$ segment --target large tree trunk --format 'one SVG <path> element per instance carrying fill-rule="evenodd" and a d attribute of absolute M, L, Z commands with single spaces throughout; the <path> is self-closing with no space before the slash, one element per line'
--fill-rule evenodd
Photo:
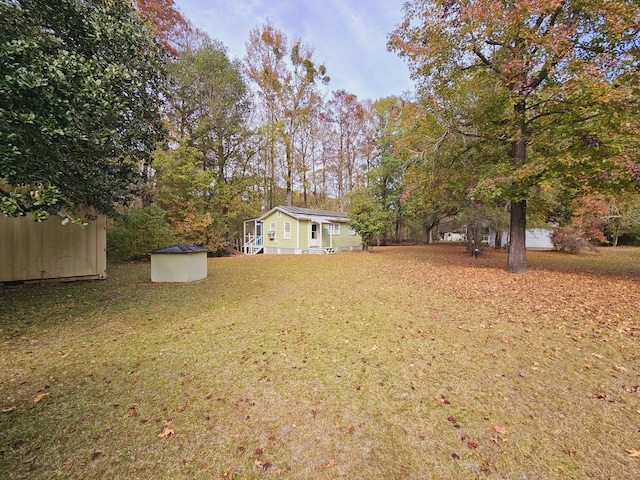
<path fill-rule="evenodd" d="M 510 218 L 510 238 L 508 251 L 507 272 L 514 273 L 524 273 L 527 269 L 525 241 L 526 233 L 526 200 L 511 201 Z M 526 119 L 526 104 L 524 99 L 514 104 L 514 111 L 517 127 L 516 137 L 512 145 L 513 150 L 512 155 L 515 168 L 519 168 L 525 165 L 527 144 Z"/>
<path fill-rule="evenodd" d="M 510 224 L 510 238 L 508 252 L 507 271 L 511 273 L 524 273 L 528 268 L 526 260 L 525 238 L 526 234 L 526 200 L 511 203 Z"/>

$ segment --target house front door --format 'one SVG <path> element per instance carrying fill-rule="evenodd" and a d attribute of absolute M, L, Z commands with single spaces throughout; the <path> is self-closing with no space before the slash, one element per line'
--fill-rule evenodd
<path fill-rule="evenodd" d="M 261 223 L 257 223 L 256 226 L 256 246 L 261 246 L 263 245 L 262 238 L 262 232 L 263 224 Z"/>
<path fill-rule="evenodd" d="M 319 245 L 319 225 L 315 223 L 311 223 L 311 236 L 309 246 L 312 247 L 318 247 Z"/>

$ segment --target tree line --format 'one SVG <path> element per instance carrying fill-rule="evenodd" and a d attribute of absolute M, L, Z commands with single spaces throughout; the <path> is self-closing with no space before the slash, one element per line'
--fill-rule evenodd
<path fill-rule="evenodd" d="M 389 36 L 389 48 L 408 60 L 417 90 L 382 99 L 361 99 L 347 91 L 330 91 L 331 66 L 317 63 L 312 47 L 299 38 L 290 38 L 269 21 L 249 32 L 244 59 L 230 58 L 226 46 L 194 27 L 169 0 L 60 0 L 55 8 L 43 0 L 1 1 L 0 15 L 0 209 L 9 216 L 30 214 L 39 221 L 54 213 L 75 222 L 74 208 L 86 205 L 113 217 L 109 230 L 111 251 L 124 258 L 140 255 L 154 244 L 178 240 L 222 251 L 227 241 L 242 238 L 242 221 L 279 204 L 348 211 L 367 245 L 376 238 L 396 242 L 407 236 L 429 242 L 442 223 L 456 218 L 475 242 L 490 226 L 494 231 L 510 230 L 508 270 L 516 273 L 527 269 L 523 235 L 528 225 L 553 223 L 567 244 L 579 245 L 583 241 L 617 242 L 624 235 L 640 237 L 638 187 L 640 179 L 638 77 L 640 7 L 631 0 L 603 1 L 415 0 L 404 5 L 404 20 Z"/>

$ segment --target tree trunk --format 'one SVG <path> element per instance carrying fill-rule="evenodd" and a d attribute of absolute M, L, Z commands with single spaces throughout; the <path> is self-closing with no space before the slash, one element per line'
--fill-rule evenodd
<path fill-rule="evenodd" d="M 526 260 L 525 238 L 526 234 L 526 200 L 511 203 L 510 222 L 510 239 L 508 249 L 507 271 L 511 273 L 524 273 L 528 268 Z"/>
<path fill-rule="evenodd" d="M 285 181 L 286 185 L 286 202 L 287 206 L 291 207 L 292 205 L 293 175 L 293 167 L 292 152 L 292 148 L 288 140 L 286 146 L 285 158 L 286 162 L 286 177 Z"/>
<path fill-rule="evenodd" d="M 423 222 L 422 228 L 423 238 L 423 243 L 428 244 L 432 244 L 434 241 L 434 237 L 433 233 L 435 228 L 439 225 L 439 220 L 436 221 L 429 224 Z"/>
<path fill-rule="evenodd" d="M 510 216 L 510 238 L 508 250 L 507 272 L 514 273 L 524 273 L 527 269 L 525 241 L 526 231 L 526 200 L 511 201 Z M 512 154 L 514 166 L 518 168 L 522 167 L 525 163 L 526 159 L 527 137 L 526 124 L 526 104 L 524 98 L 514 105 L 514 111 L 517 127 L 515 140 L 512 145 Z"/>
<path fill-rule="evenodd" d="M 304 208 L 308 208 L 308 201 L 307 190 L 308 192 L 307 183 L 307 171 L 303 169 L 303 204 Z"/>
<path fill-rule="evenodd" d="M 501 249 L 502 247 L 502 232 L 498 231 L 498 229 L 497 228 L 494 234 L 494 248 L 497 249 Z"/>

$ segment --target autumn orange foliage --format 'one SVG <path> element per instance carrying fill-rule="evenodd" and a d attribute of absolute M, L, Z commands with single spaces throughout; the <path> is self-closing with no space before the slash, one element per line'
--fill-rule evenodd
<path fill-rule="evenodd" d="M 174 55 L 178 54 L 177 44 L 182 35 L 192 29 L 190 22 L 185 18 L 176 6 L 173 0 L 134 0 L 134 4 L 141 17 L 150 22 L 153 26 L 155 30 L 156 36 L 160 42 L 170 54 Z"/>

